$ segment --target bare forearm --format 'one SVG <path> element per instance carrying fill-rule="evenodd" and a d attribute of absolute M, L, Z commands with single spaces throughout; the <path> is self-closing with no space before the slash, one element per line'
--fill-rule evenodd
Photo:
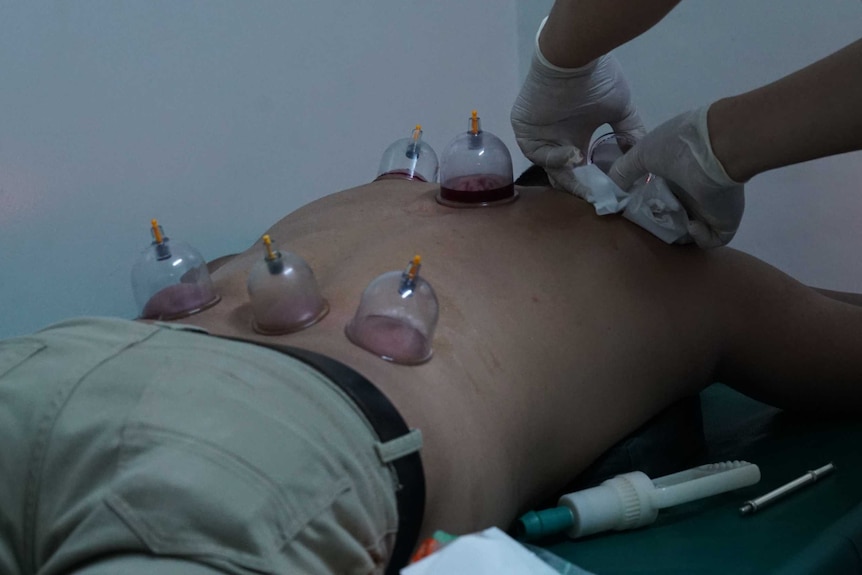
<path fill-rule="evenodd" d="M 661 20 L 680 0 L 557 0 L 552 8 L 539 42 L 542 53 L 551 64 L 566 68 L 580 67 L 584 65 L 645 32 Z"/>
<path fill-rule="evenodd" d="M 862 56 L 862 39 L 829 56 L 801 70 L 763 87 L 741 95 L 716 101 L 710 108 L 708 119 L 710 138 L 714 152 L 731 178 L 743 182 L 764 171 L 825 156 L 862 149 Z"/>

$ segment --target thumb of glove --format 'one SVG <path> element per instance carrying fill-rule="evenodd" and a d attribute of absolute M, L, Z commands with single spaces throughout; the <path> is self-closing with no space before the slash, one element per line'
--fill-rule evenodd
<path fill-rule="evenodd" d="M 641 153 L 642 145 L 639 143 L 613 163 L 607 175 L 623 190 L 626 191 L 640 178 L 647 175 L 649 171 L 644 164 Z"/>

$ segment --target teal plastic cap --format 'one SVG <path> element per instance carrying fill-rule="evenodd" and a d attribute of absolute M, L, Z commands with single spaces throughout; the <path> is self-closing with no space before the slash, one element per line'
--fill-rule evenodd
<path fill-rule="evenodd" d="M 516 527 L 516 538 L 527 541 L 537 540 L 566 530 L 572 527 L 574 523 L 574 519 L 570 510 L 566 507 L 557 507 L 540 511 L 531 511 L 525 514 L 518 519 Z"/>

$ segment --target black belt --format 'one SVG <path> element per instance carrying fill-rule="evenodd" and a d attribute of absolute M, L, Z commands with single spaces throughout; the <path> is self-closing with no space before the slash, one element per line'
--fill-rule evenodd
<path fill-rule="evenodd" d="M 410 430 L 393 404 L 366 378 L 348 366 L 324 355 L 290 346 L 270 344 L 237 339 L 245 343 L 251 343 L 276 350 L 302 361 L 320 372 L 346 393 L 365 416 L 375 431 L 381 443 L 385 443 L 408 434 Z M 395 543 L 386 573 L 396 575 L 407 564 L 418 541 L 425 505 L 425 479 L 420 455 L 418 451 L 390 461 L 398 480 L 396 495 L 399 525 Z"/>

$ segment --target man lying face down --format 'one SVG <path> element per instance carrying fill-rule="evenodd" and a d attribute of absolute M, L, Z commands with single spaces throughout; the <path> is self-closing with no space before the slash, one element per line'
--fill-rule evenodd
<path fill-rule="evenodd" d="M 519 187 L 519 200 L 493 208 L 461 209 L 437 204 L 435 185 L 389 178 L 322 198 L 283 218 L 267 231 L 276 246 L 305 258 L 330 309 L 317 323 L 288 335 L 262 335 L 253 329 L 247 285 L 249 270 L 264 256 L 260 244 L 226 261 L 211 274 L 222 302 L 176 323 L 203 328 L 209 335 L 172 326 L 117 320 L 76 320 L 0 346 L 0 430 L 6 447 L 0 451 L 0 570 L 4 573 L 373 573 L 401 566 L 418 540 L 438 529 L 460 534 L 496 525 L 504 528 L 538 501 L 553 495 L 612 445 L 666 407 L 718 380 L 758 399 L 786 409 L 860 413 L 862 310 L 819 294 L 764 263 L 735 250 L 669 246 L 621 218 L 596 216 L 593 207 L 572 195 L 544 187 Z M 431 359 L 416 366 L 388 362 L 352 343 L 344 334 L 364 288 L 381 273 L 398 269 L 417 252 L 423 256 L 422 273 L 436 291 L 440 310 Z"/>

